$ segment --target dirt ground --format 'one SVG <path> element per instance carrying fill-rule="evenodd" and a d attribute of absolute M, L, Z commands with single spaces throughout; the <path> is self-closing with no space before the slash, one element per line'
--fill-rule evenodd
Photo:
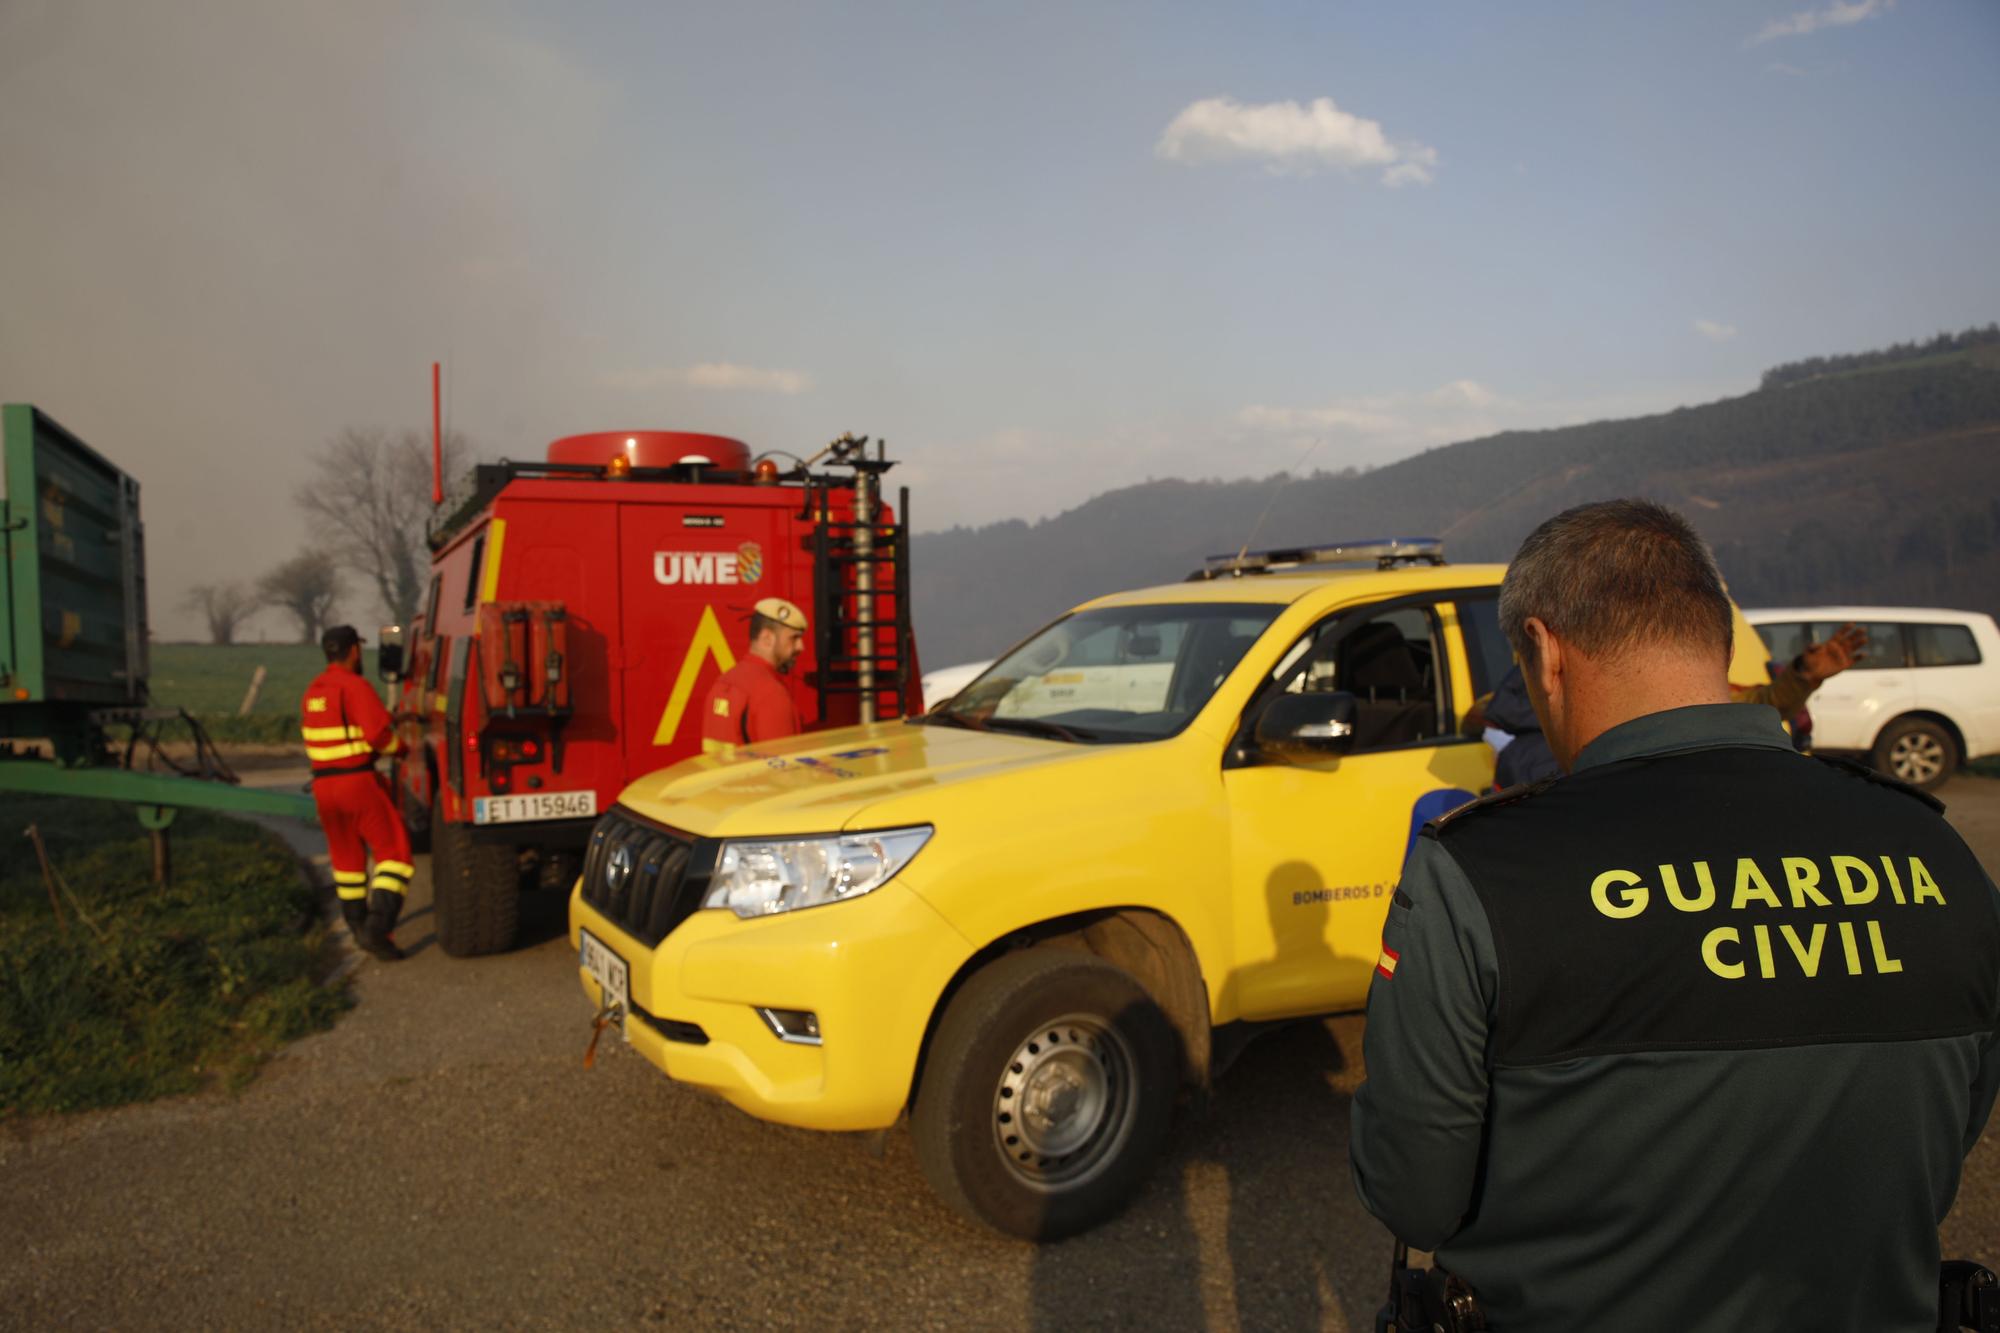
<path fill-rule="evenodd" d="M 248 1090 L 0 1127 L 0 1326 L 11 1328 L 791 1327 L 1369 1329 L 1385 1283 L 1390 1238 L 1356 1203 L 1346 1164 L 1349 1100 L 1360 1079 L 1361 1018 L 1302 1024 L 1255 1042 L 1223 1080 L 1213 1106 L 1178 1125 L 1170 1156 L 1130 1211 L 1093 1233 L 1037 1250 L 963 1225 L 929 1194 L 902 1130 L 879 1140 L 769 1126 L 671 1082 L 612 1040 L 595 1070 L 581 1067 L 589 1020 L 554 893 L 531 901 L 524 948 L 496 959 L 449 960 L 432 939 L 424 866 L 400 935 L 413 956 L 402 965 L 356 964 L 357 1007 L 333 1030 L 293 1045 Z M 1969 1159 L 1964 1187 L 1943 1232 L 1946 1250 L 2000 1261 L 2000 1144 L 1991 1130 Z M 1961 777 L 1945 791 L 1954 819 L 1990 869 L 2000 871 L 2000 781 Z M 316 834 L 291 829 L 309 851 Z"/>

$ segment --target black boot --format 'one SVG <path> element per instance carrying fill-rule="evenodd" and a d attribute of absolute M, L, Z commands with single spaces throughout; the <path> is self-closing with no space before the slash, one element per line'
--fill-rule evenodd
<path fill-rule="evenodd" d="M 341 913 L 351 935 L 358 944 L 365 929 L 368 914 L 366 898 L 348 899 L 342 898 L 340 902 Z"/>
<path fill-rule="evenodd" d="M 365 923 L 357 938 L 361 948 L 381 961 L 400 961 L 406 956 L 390 937 L 403 903 L 403 894 L 378 889 L 371 891 L 368 899 L 369 909 Z"/>

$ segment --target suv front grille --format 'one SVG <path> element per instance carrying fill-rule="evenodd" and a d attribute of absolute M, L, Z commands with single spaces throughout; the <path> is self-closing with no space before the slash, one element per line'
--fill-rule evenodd
<path fill-rule="evenodd" d="M 590 836 L 582 873 L 582 900 L 649 947 L 655 946 L 698 908 L 714 869 L 718 844 L 713 840 L 696 838 L 640 818 L 622 807 L 615 807 L 599 819 Z M 630 867 L 613 882 L 612 867 L 628 859 Z"/>

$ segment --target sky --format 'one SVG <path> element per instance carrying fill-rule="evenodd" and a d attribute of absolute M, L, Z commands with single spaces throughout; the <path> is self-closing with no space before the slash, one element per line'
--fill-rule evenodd
<path fill-rule="evenodd" d="M 1049 515 L 1135 481 L 1366 467 L 1493 431 L 1647 413 L 1749 391 L 1767 366 L 2000 319 L 2000 6 L 1986 0 L 1301 4 L 602 3 L 0 0 L 0 401 L 33 402 L 141 480 L 156 632 L 191 637 L 190 586 L 257 575 L 308 541 L 292 498 L 322 444 L 346 427 L 429 430 L 429 363 L 445 362 L 449 421 L 486 456 L 538 457 L 561 434 L 633 428 L 700 429 L 802 454 L 849 430 L 888 439 L 919 531 Z"/>

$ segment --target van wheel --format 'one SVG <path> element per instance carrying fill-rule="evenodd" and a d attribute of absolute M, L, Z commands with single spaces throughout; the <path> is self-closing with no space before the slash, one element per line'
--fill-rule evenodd
<path fill-rule="evenodd" d="M 1179 1065 L 1177 1038 L 1164 1012 L 1129 974 L 1092 954 L 1031 949 L 1003 956 L 973 976 L 953 998 L 933 1036 L 911 1120 L 918 1161 L 935 1191 L 960 1214 L 1009 1235 L 1031 1240 L 1053 1240 L 1085 1229 L 1121 1210 L 1150 1171 L 1169 1131 Z"/>
<path fill-rule="evenodd" d="M 1878 738 L 1872 756 L 1873 767 L 1899 780 L 1924 789 L 1935 788 L 1947 780 L 1960 765 L 1956 742 L 1948 731 L 1937 723 L 1921 718 L 1903 718 L 1885 728 Z"/>
<path fill-rule="evenodd" d="M 502 952 L 513 946 L 518 928 L 520 900 L 520 864 L 517 849 L 507 844 L 474 842 L 470 825 L 440 819 L 432 828 L 432 880 L 436 935 L 442 951 L 458 958 Z"/>

